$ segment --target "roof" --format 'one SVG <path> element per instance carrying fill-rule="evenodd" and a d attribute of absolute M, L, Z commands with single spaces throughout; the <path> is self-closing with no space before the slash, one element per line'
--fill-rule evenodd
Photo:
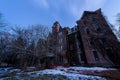
<path fill-rule="evenodd" d="M 87 15 L 92 14 L 96 14 L 100 13 L 101 15 L 101 8 L 100 8 L 95 11 L 84 11 L 81 18 L 75 22 L 78 23 L 78 21 L 79 21 L 85 17 Z"/>

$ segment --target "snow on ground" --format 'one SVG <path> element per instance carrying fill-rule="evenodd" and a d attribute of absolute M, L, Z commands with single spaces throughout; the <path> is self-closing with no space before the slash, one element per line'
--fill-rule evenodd
<path fill-rule="evenodd" d="M 4 68 L 0 68 L 0 80 L 7 80 L 5 79 L 9 80 L 7 79 L 11 80 L 9 79 L 13 80 L 11 79 L 18 80 L 27 80 L 25 79 L 30 80 L 34 80 L 32 79 L 39 80 L 37 79 L 46 80 L 107 80 L 107 79 L 103 77 L 90 75 L 82 74 L 76 71 L 82 70 L 85 71 L 83 70 L 98 71 L 113 70 L 117 70 L 113 68 L 109 68 L 95 67 L 71 67 L 65 68 L 61 66 L 56 67 L 58 68 L 51 69 L 47 69 L 38 71 L 26 72 L 19 69 L 11 68 L 13 67 Z M 16 73 L 12 75 L 8 75 L 8 73 L 12 73 L 14 72 Z M 32 68 L 34 68 L 33 66 Z M 7 77 L 6 75 L 7 73 Z"/>
<path fill-rule="evenodd" d="M 113 68 L 108 68 L 96 67 L 70 67 L 71 69 L 78 70 L 94 70 L 99 71 L 112 70 L 117 70 Z"/>
<path fill-rule="evenodd" d="M 12 67 L 9 67 L 5 68 L 0 68 L 0 74 L 2 74 L 14 72 L 20 72 L 21 70 L 20 69 L 16 69 Z"/>
<path fill-rule="evenodd" d="M 68 77 L 69 80 L 83 80 L 87 79 L 96 80 L 105 80 L 107 79 L 97 76 L 91 76 L 79 74 L 73 73 L 69 73 L 64 71 L 56 70 L 47 69 L 39 72 L 36 73 L 44 74 L 42 75 L 47 74 L 58 75 L 62 75 Z"/>
<path fill-rule="evenodd" d="M 86 70 L 99 71 L 112 70 L 118 70 L 114 68 L 109 68 L 97 67 L 80 67 L 74 66 L 76 67 L 70 67 L 66 68 L 61 66 L 59 66 L 55 69 L 59 70 L 59 69 L 63 70 L 62 69 L 65 71 L 66 71 L 70 69 L 77 70 Z"/>

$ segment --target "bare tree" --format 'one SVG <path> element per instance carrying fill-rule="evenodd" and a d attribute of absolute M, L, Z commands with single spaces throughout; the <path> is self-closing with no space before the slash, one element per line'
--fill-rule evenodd
<path fill-rule="evenodd" d="M 120 13 L 119 13 L 115 16 L 117 17 L 116 21 L 119 26 L 120 26 Z"/>
<path fill-rule="evenodd" d="M 117 31 L 116 29 L 116 34 L 120 42 L 120 13 L 119 12 L 116 16 L 116 22 L 119 28 Z"/>
<path fill-rule="evenodd" d="M 27 54 L 39 57 L 40 58 L 45 56 L 42 55 L 47 53 L 47 46 L 46 41 L 49 31 L 49 27 L 47 27 L 43 25 L 31 25 L 33 26 L 28 26 L 30 27 L 25 29 L 18 27 L 13 28 L 11 29 L 15 32 L 16 38 L 12 43 L 14 45 L 12 45 L 14 49 L 13 48 L 13 52 L 17 54 L 18 53 Z M 36 60 L 34 59 L 29 59 L 32 60 Z M 32 64 L 34 61 L 31 61 Z M 27 64 L 26 62 L 25 64 Z"/>

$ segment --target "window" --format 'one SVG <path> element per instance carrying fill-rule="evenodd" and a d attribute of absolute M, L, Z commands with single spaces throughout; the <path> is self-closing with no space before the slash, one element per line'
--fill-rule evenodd
<path fill-rule="evenodd" d="M 59 52 L 61 52 L 61 46 L 59 46 Z"/>
<path fill-rule="evenodd" d="M 77 39 L 80 39 L 80 35 L 81 34 L 77 33 Z"/>
<path fill-rule="evenodd" d="M 59 44 L 63 43 L 62 42 L 62 38 L 59 39 Z"/>
<path fill-rule="evenodd" d="M 79 48 L 81 48 L 81 44 L 78 40 L 77 42 L 76 40 L 77 46 L 79 46 Z"/>
<path fill-rule="evenodd" d="M 95 17 L 92 16 L 90 17 L 93 22 L 95 21 Z"/>
<path fill-rule="evenodd" d="M 75 31 L 79 30 L 78 29 L 77 25 L 76 27 L 75 25 Z"/>
<path fill-rule="evenodd" d="M 83 53 L 80 53 L 81 61 L 85 61 L 85 57 Z"/>
<path fill-rule="evenodd" d="M 93 51 L 93 54 L 96 61 L 99 61 L 99 59 L 97 51 Z"/>
<path fill-rule="evenodd" d="M 61 44 L 61 49 L 62 51 L 63 47 Z"/>
<path fill-rule="evenodd" d="M 104 33 L 102 33 L 99 35 L 99 39 L 103 42 L 102 43 L 106 42 L 106 38 Z"/>
<path fill-rule="evenodd" d="M 60 37 L 62 34 L 62 32 L 60 32 L 59 35 Z"/>
<path fill-rule="evenodd" d="M 95 30 L 99 31 L 100 29 L 99 24 L 94 24 Z"/>
<path fill-rule="evenodd" d="M 92 38 L 89 38 L 89 44 L 92 45 L 94 44 L 94 42 Z"/>
<path fill-rule="evenodd" d="M 52 48 L 50 46 L 49 51 L 51 54 L 52 52 Z"/>
<path fill-rule="evenodd" d="M 85 31 L 88 35 L 90 32 L 88 28 L 85 28 Z"/>
<path fill-rule="evenodd" d="M 83 22 L 86 27 L 86 21 L 83 21 Z"/>
<path fill-rule="evenodd" d="M 70 50 L 73 50 L 73 45 L 70 45 Z"/>
<path fill-rule="evenodd" d="M 77 38 L 77 34 L 75 34 L 75 38 Z"/>
<path fill-rule="evenodd" d="M 71 30 L 72 30 L 73 33 L 75 30 L 74 26 Z"/>

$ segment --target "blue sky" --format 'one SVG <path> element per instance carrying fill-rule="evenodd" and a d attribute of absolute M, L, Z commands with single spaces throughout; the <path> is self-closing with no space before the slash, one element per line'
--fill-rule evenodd
<path fill-rule="evenodd" d="M 80 19 L 81 16 L 84 10 L 94 11 L 95 10 L 99 8 L 102 8 L 102 12 L 103 12 L 105 16 L 107 16 L 110 23 L 115 24 L 116 14 L 120 12 L 120 0 L 0 0 L 0 12 L 3 13 L 4 17 L 10 24 L 15 25 L 15 24 L 18 25 L 25 26 L 35 24 L 41 24 L 45 25 L 52 26 L 53 22 L 57 21 L 61 22 L 60 23 L 63 27 L 66 26 L 73 27 L 75 25 L 77 20 Z"/>

